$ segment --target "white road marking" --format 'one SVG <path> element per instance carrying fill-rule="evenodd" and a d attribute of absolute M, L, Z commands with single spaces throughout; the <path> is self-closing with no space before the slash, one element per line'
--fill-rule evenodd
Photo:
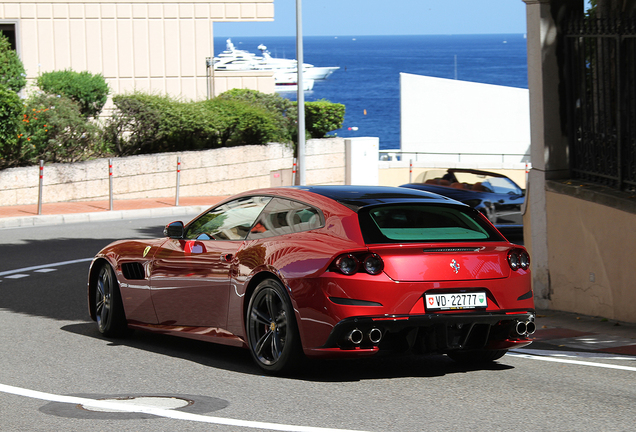
<path fill-rule="evenodd" d="M 636 372 L 636 367 L 616 365 L 612 364 L 598 363 L 576 360 L 563 358 L 561 357 L 557 358 L 555 357 L 541 356 L 522 354 L 512 353 L 508 353 L 509 356 L 542 361 L 587 366 L 598 367 L 602 368 L 622 370 Z"/>
<path fill-rule="evenodd" d="M 41 269 L 35 270 L 35 272 L 42 273 L 47 273 L 57 271 L 57 269 L 55 268 L 45 268 Z"/>
<path fill-rule="evenodd" d="M 73 260 L 54 263 L 36 266 L 29 267 L 1 272 L 0 273 L 0 277 L 10 277 L 10 275 L 32 271 L 37 271 L 41 269 L 48 269 L 61 266 L 92 261 L 94 258 L 85 258 L 83 259 Z"/>
<path fill-rule="evenodd" d="M 8 279 L 17 279 L 24 278 L 29 276 L 30 275 L 26 274 L 16 273 L 18 274 L 13 274 L 5 277 Z"/>
<path fill-rule="evenodd" d="M 263 429 L 278 431 L 319 432 L 363 432 L 358 431 L 316 427 L 287 425 L 281 424 L 253 421 L 230 419 L 218 417 L 207 416 L 168 409 L 145 406 L 135 406 L 124 403 L 86 398 L 58 395 L 11 386 L 0 384 L 0 392 L 48 401 L 73 404 L 89 407 L 115 410 L 129 412 L 144 413 L 166 418 L 239 427 Z"/>
<path fill-rule="evenodd" d="M 512 353 L 519 354 L 518 353 L 531 355 L 567 358 L 575 358 L 615 360 L 628 361 L 636 361 L 636 356 L 624 354 L 617 354 L 605 352 L 593 351 L 572 351 L 550 350 L 546 350 L 526 348 L 516 348 L 509 353 L 514 354 Z M 620 347 L 624 345 L 616 345 Z"/>

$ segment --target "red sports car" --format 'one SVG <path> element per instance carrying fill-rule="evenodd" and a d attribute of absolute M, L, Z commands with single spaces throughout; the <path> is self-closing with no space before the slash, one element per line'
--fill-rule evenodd
<path fill-rule="evenodd" d="M 100 332 L 109 337 L 122 337 L 131 329 L 142 329 L 248 348 L 257 364 L 268 372 L 280 372 L 297 365 L 303 357 L 347 357 L 372 355 L 382 351 L 444 353 L 458 362 L 496 361 L 509 349 L 531 344 L 535 315 L 528 254 L 523 247 L 509 243 L 482 214 L 468 206 L 435 194 L 404 188 L 348 186 L 302 186 L 249 191 L 228 199 L 187 223 L 173 222 L 166 227 L 163 239 L 116 241 L 99 252 L 92 263 L 88 280 L 88 303 L 91 317 L 96 320 Z"/>

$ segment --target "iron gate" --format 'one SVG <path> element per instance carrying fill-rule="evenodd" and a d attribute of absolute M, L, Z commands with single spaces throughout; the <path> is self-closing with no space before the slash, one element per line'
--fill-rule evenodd
<path fill-rule="evenodd" d="M 582 18 L 574 18 L 567 23 L 564 30 L 565 41 L 564 78 L 566 85 L 566 100 L 569 132 L 570 167 L 573 178 L 604 185 L 618 190 L 636 190 L 636 20 L 618 20 Z"/>

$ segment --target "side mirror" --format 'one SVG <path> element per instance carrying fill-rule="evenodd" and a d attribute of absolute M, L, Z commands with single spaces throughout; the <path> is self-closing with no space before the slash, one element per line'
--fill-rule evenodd
<path fill-rule="evenodd" d="M 184 226 L 183 222 L 179 221 L 175 221 L 167 225 L 164 229 L 164 236 L 174 239 L 182 239 L 185 233 Z"/>

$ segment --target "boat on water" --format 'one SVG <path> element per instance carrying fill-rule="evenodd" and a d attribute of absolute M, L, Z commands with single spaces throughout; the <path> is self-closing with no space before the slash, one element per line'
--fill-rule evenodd
<path fill-rule="evenodd" d="M 262 70 L 290 70 L 296 73 L 297 65 L 297 60 L 293 59 L 275 58 L 271 56 L 266 46 L 260 44 L 258 48 L 262 54 L 262 61 L 256 66 Z M 304 63 L 303 66 L 304 77 L 314 80 L 323 80 L 330 76 L 334 71 L 339 69 L 339 67 L 317 67 L 311 64 Z"/>
<path fill-rule="evenodd" d="M 278 92 L 295 92 L 298 90 L 297 73 L 295 72 L 286 72 L 278 72 L 274 74 L 275 82 L 276 86 L 275 90 Z M 303 91 L 309 91 L 313 89 L 315 80 L 303 77 Z"/>
<path fill-rule="evenodd" d="M 260 56 L 245 50 L 238 50 L 231 41 L 231 39 L 227 39 L 226 44 L 226 49 L 214 58 L 214 69 L 220 71 L 245 71 L 249 70 L 260 71 L 272 71 L 274 75 L 277 91 L 294 91 L 298 88 L 296 80 L 298 62 L 294 59 L 275 58 L 271 56 L 266 46 L 262 45 L 258 47 L 262 55 Z M 303 86 L 305 90 L 312 90 L 315 80 L 324 80 L 336 70 L 340 67 L 316 67 L 311 64 L 303 63 Z"/>

